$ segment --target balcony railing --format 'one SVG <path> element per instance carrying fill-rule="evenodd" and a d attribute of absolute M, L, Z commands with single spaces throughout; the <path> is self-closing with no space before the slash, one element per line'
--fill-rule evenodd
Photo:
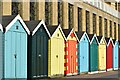
<path fill-rule="evenodd" d="M 120 18 L 120 12 L 119 12 L 108 5 L 99 0 L 81 0 L 84 2 L 91 5 L 104 11 L 116 17 Z"/>

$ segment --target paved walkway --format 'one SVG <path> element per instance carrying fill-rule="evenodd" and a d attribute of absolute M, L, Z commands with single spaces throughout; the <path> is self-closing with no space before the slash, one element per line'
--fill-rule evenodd
<path fill-rule="evenodd" d="M 101 73 L 93 74 L 84 74 L 72 76 L 68 76 L 64 78 L 120 78 L 120 72 L 118 71 L 110 71 L 108 72 Z"/>

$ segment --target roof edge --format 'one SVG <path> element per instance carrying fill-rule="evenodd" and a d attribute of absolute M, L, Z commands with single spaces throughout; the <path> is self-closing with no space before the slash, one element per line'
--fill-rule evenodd
<path fill-rule="evenodd" d="M 22 24 L 27 33 L 30 35 L 30 32 L 28 28 L 23 20 L 20 16 L 19 13 L 6 27 L 5 33 L 6 32 L 7 32 L 17 20 L 21 20 L 20 21 Z"/>

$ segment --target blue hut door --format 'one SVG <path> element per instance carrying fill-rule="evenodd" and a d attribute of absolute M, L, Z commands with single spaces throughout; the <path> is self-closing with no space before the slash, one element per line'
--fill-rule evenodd
<path fill-rule="evenodd" d="M 84 42 L 84 47 L 85 53 L 83 59 L 84 57 L 84 67 L 83 71 L 86 72 L 88 72 L 88 60 L 90 59 L 88 57 L 89 53 L 88 55 L 89 51 L 89 46 L 88 48 L 89 43 L 88 42 Z"/>
<path fill-rule="evenodd" d="M 15 32 L 11 32 L 12 36 L 11 35 L 11 40 L 7 43 L 11 42 L 11 45 L 8 46 L 11 47 L 12 51 L 11 49 L 12 53 L 11 51 L 11 57 L 10 62 L 11 60 L 11 65 L 9 65 L 11 69 L 8 68 L 7 70 L 6 68 L 6 72 L 8 70 L 8 71 L 5 76 L 9 78 L 12 78 L 10 77 L 15 78 L 26 78 L 27 76 L 26 72 L 27 74 L 27 60 L 26 56 L 27 58 L 26 49 L 28 49 L 24 46 L 26 46 L 26 40 L 27 42 L 26 38 L 26 34 L 25 33 Z M 7 65 L 6 67 L 8 67 Z"/>
<path fill-rule="evenodd" d="M 114 48 L 114 63 L 113 68 L 118 68 L 118 45 L 116 44 Z"/>
<path fill-rule="evenodd" d="M 27 53 L 26 52 L 27 48 L 25 47 L 26 45 L 26 40 L 27 42 L 26 38 L 26 34 L 25 33 L 15 32 L 15 46 L 14 50 L 15 48 L 14 58 L 15 62 L 14 60 L 15 64 L 15 77 L 18 78 L 27 78 L 27 73 L 26 75 L 27 71 Z"/>
<path fill-rule="evenodd" d="M 79 52 L 80 56 L 79 55 L 80 58 L 80 67 L 79 65 L 80 69 L 80 72 L 88 72 L 88 53 L 89 49 L 87 39 L 85 38 L 84 37 L 83 41 L 80 42 L 80 52 L 79 50 L 80 54 Z"/>
<path fill-rule="evenodd" d="M 5 65 L 4 70 L 4 78 L 27 78 L 27 35 L 25 31 L 19 22 L 18 20 L 5 34 L 5 47 L 4 52 L 5 50 L 4 58 L 5 56 L 4 61 L 5 62 L 4 65 Z"/>

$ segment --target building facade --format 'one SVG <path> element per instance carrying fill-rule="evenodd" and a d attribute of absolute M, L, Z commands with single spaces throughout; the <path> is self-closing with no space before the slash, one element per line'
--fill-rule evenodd
<path fill-rule="evenodd" d="M 33 20 L 41 20 L 41 19 L 45 20 L 47 26 L 48 25 L 56 25 L 61 24 L 61 25 L 63 29 L 74 28 L 75 31 L 85 31 L 90 34 L 96 33 L 98 37 L 99 36 L 111 37 L 114 39 L 120 39 L 120 36 L 117 34 L 120 34 L 120 21 L 119 23 L 120 17 L 120 12 L 119 14 L 120 8 L 120 3 L 113 0 L 115 2 L 105 2 L 102 0 L 73 0 L 34 0 L 25 0 L 27 1 L 21 0 L 18 2 L 13 2 L 16 0 L 3 0 L 0 4 L 1 10 L 2 10 L 0 14 L 5 15 L 9 15 L 20 14 L 22 18 L 26 21 Z"/>

